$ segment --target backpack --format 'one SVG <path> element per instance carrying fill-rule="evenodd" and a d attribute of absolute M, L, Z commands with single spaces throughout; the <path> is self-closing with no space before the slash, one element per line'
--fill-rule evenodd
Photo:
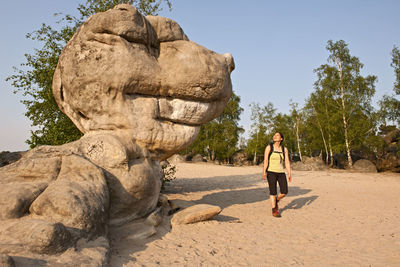
<path fill-rule="evenodd" d="M 268 165 L 266 169 L 268 170 L 269 165 L 270 161 L 271 154 L 273 153 L 274 149 L 273 143 L 271 143 L 269 145 L 270 147 L 270 151 L 268 155 Z M 285 168 L 285 147 L 281 144 L 283 156 L 283 165 Z"/>

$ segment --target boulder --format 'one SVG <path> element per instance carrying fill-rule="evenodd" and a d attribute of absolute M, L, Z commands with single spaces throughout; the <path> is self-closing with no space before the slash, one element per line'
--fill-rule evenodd
<path fill-rule="evenodd" d="M 162 172 L 160 162 L 188 146 L 195 140 L 201 125 L 220 115 L 233 92 L 230 75 L 234 68 L 234 61 L 230 54 L 218 54 L 189 40 L 178 23 L 168 18 L 141 15 L 136 8 L 123 3 L 107 11 L 95 14 L 85 21 L 62 50 L 53 78 L 52 91 L 59 108 L 69 117 L 84 135 L 77 141 L 59 146 L 40 146 L 24 154 L 21 158 L 16 154 L 1 154 L 6 157 L 0 170 L 0 253 L 10 251 L 24 255 L 23 249 L 28 249 L 32 253 L 45 254 L 64 253 L 57 259 L 63 259 L 67 262 L 80 258 L 90 266 L 104 263 L 108 248 L 107 234 L 109 226 L 114 227 L 135 220 L 142 220 L 151 213 L 146 222 L 134 232 L 133 239 L 153 234 L 163 212 L 156 210 L 159 200 Z M 204 218 L 208 216 L 199 214 L 193 218 Z"/>
<path fill-rule="evenodd" d="M 353 164 L 353 170 L 359 172 L 371 173 L 375 173 L 377 172 L 377 168 L 376 168 L 375 164 L 368 160 L 364 159 L 361 159 L 357 161 Z"/>
<path fill-rule="evenodd" d="M 376 166 L 379 171 L 389 171 L 400 172 L 400 158 L 398 158 L 396 154 L 392 153 L 388 153 L 378 158 Z"/>
<path fill-rule="evenodd" d="M 312 169 L 313 168 L 309 165 L 306 165 L 306 164 L 300 161 L 296 161 L 298 162 L 292 162 L 291 164 L 291 168 L 292 170 L 301 171 L 311 171 Z"/>
<path fill-rule="evenodd" d="M 168 158 L 168 162 L 173 163 L 171 164 L 182 163 L 186 162 L 185 157 L 179 154 L 174 154 L 174 155 Z"/>
<path fill-rule="evenodd" d="M 248 161 L 248 157 L 247 153 L 241 150 L 242 151 L 239 151 L 235 152 L 232 158 L 233 158 L 233 165 L 236 166 L 246 166 L 250 165 L 250 162 Z"/>
<path fill-rule="evenodd" d="M 389 145 L 393 143 L 397 143 L 399 141 L 400 137 L 400 130 L 398 129 L 394 129 L 385 134 L 385 136 L 383 138 L 386 144 Z"/>
<path fill-rule="evenodd" d="M 191 161 L 194 163 L 204 162 L 208 162 L 207 161 L 204 157 L 199 154 L 196 154 L 196 155 L 192 157 Z"/>
<path fill-rule="evenodd" d="M 2 151 L 4 152 L 0 152 L 0 167 L 2 167 L 15 162 L 19 160 L 26 152 L 24 151 L 16 152 Z"/>
<path fill-rule="evenodd" d="M 293 170 L 310 171 L 318 171 L 325 170 L 329 167 L 325 165 L 325 164 L 321 159 L 320 157 L 310 157 L 304 156 L 302 157 L 303 161 L 302 162 L 300 161 L 291 163 L 291 167 Z"/>
<path fill-rule="evenodd" d="M 199 205 L 194 205 L 186 208 L 181 211 L 177 212 L 173 217 L 171 221 L 172 226 L 182 224 L 187 224 L 194 223 L 207 220 L 212 218 L 217 215 L 221 212 L 221 207 L 205 204 L 197 204 Z"/>
<path fill-rule="evenodd" d="M 26 249 L 32 252 L 43 254 L 56 254 L 64 251 L 75 242 L 75 237 L 62 223 L 54 223 L 47 221 L 36 219 L 24 218 L 22 219 L 18 219 L 2 221 L 0 225 L 0 240 L 2 241 L 0 244 L 0 253 L 24 253 Z"/>

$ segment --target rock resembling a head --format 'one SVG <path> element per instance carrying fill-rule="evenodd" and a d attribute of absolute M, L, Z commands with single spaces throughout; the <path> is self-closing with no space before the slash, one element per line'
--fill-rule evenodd
<path fill-rule="evenodd" d="M 111 131 L 115 135 L 127 136 L 135 143 L 164 158 L 184 148 L 193 141 L 199 130 L 199 126 L 220 115 L 232 93 L 230 73 L 234 68 L 233 57 L 229 54 L 220 55 L 189 40 L 179 25 L 173 20 L 156 16 L 143 16 L 132 6 L 124 4 L 104 12 L 93 15 L 84 23 L 62 51 L 53 79 L 53 93 L 60 108 L 75 124 L 84 133 L 102 133 Z"/>

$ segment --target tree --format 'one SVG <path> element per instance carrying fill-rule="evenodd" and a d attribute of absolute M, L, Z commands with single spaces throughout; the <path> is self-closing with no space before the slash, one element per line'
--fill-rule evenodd
<path fill-rule="evenodd" d="M 127 3 L 136 6 L 141 13 L 145 15 L 151 14 L 155 15 L 162 9 L 160 4 L 165 3 L 171 10 L 171 5 L 170 0 L 87 0 L 85 5 L 80 4 L 77 9 L 80 16 L 79 18 L 69 15 L 64 15 L 58 23 L 59 27 L 57 28 L 44 24 L 40 29 L 25 36 L 29 39 L 39 41 L 43 46 L 39 49 L 35 49 L 33 54 L 25 54 L 26 62 L 22 64 L 20 69 L 13 67 L 16 74 L 9 76 L 6 80 L 11 82 L 12 86 L 16 88 L 15 93 L 20 92 L 26 99 L 22 101 L 27 110 L 25 114 L 31 121 L 36 130 L 31 131 L 31 135 L 30 139 L 26 141 L 32 148 L 39 145 L 59 145 L 79 139 L 83 135 L 67 116 L 60 111 L 54 99 L 51 88 L 53 76 L 58 60 L 58 58 L 63 48 L 86 18 L 95 13 L 103 11 L 113 7 L 118 4 Z"/>
<path fill-rule="evenodd" d="M 253 122 L 251 126 L 251 135 L 248 141 L 247 152 L 254 155 L 253 161 L 256 165 L 258 160 L 257 155 L 263 156 L 264 148 L 270 138 L 272 127 L 273 118 L 275 114 L 276 110 L 270 101 L 266 106 L 262 107 L 257 103 L 252 103 L 249 105 L 251 108 L 251 121 Z"/>
<path fill-rule="evenodd" d="M 322 66 L 316 70 L 320 78 L 329 91 L 330 95 L 336 104 L 336 107 L 342 118 L 342 128 L 344 136 L 344 141 L 349 167 L 353 165 L 351 157 L 351 152 L 352 146 L 363 142 L 366 135 L 375 128 L 374 121 L 370 120 L 373 115 L 373 110 L 370 104 L 371 99 L 375 92 L 375 86 L 376 76 L 370 76 L 362 77 L 360 71 L 363 65 L 357 57 L 351 56 L 346 43 L 342 40 L 335 42 L 329 40 L 326 48 L 330 53 L 328 59 L 328 63 L 332 63 L 332 65 L 327 64 Z"/>
<path fill-rule="evenodd" d="M 302 156 L 300 144 L 300 129 L 302 126 L 302 114 L 298 107 L 298 103 L 293 102 L 291 101 L 290 105 L 291 109 L 290 111 L 293 123 L 293 129 L 295 133 L 296 138 L 297 148 L 299 153 L 300 161 L 302 161 Z"/>
<path fill-rule="evenodd" d="M 201 126 L 199 134 L 194 142 L 186 151 L 187 153 L 207 155 L 209 160 L 217 160 L 229 163 L 231 160 L 233 155 L 237 149 L 237 145 L 239 140 L 239 136 L 244 130 L 239 125 L 240 115 L 244 109 L 240 107 L 240 97 L 233 93 L 227 105 L 221 115 L 215 119 Z"/>
<path fill-rule="evenodd" d="M 284 144 L 285 146 L 288 150 L 290 152 L 296 151 L 297 144 L 295 134 L 294 128 L 294 124 L 292 116 L 287 114 L 286 114 L 279 113 L 274 116 L 273 121 L 273 133 L 278 132 L 282 133 L 284 136 Z"/>
<path fill-rule="evenodd" d="M 316 126 L 319 130 L 326 156 L 325 161 L 328 165 L 330 157 L 331 168 L 333 165 L 333 151 L 339 153 L 341 149 L 342 139 L 342 133 L 338 130 L 341 127 L 334 127 L 334 125 L 341 125 L 341 114 L 340 114 L 335 101 L 331 93 L 331 87 L 335 84 L 333 79 L 334 75 L 331 75 L 332 68 L 326 68 L 322 71 L 318 69 L 316 70 L 318 77 L 317 81 L 314 84 L 314 91 L 308 99 L 306 105 L 306 106 L 309 111 L 309 124 Z M 309 143 L 315 143 L 313 149 L 320 149 L 318 146 L 319 142 L 317 136 L 319 135 L 315 133 L 310 135 Z M 312 131 L 312 127 L 308 127 L 308 132 Z"/>
<path fill-rule="evenodd" d="M 400 126 L 400 98 L 399 100 L 400 92 L 400 50 L 395 46 L 392 51 L 392 60 L 391 65 L 394 69 L 395 75 L 395 80 L 393 89 L 394 93 L 392 96 L 384 95 L 380 103 L 380 112 L 382 115 L 385 125 L 387 120 L 396 123 L 399 128 Z"/>

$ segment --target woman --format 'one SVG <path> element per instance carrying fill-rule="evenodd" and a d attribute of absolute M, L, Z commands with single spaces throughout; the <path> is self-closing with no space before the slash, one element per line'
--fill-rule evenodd
<path fill-rule="evenodd" d="M 288 186 L 287 182 L 283 163 L 285 163 L 286 170 L 288 175 L 289 183 L 292 179 L 291 174 L 290 164 L 288 152 L 281 144 L 284 139 L 283 133 L 276 132 L 273 137 L 273 144 L 268 145 L 265 149 L 264 160 L 263 175 L 262 179 L 265 180 L 267 177 L 269 186 L 270 194 L 270 199 L 272 207 L 272 215 L 275 217 L 280 217 L 278 203 L 281 199 L 285 197 L 288 192 Z M 280 193 L 281 194 L 277 195 L 277 182 L 279 183 Z"/>

